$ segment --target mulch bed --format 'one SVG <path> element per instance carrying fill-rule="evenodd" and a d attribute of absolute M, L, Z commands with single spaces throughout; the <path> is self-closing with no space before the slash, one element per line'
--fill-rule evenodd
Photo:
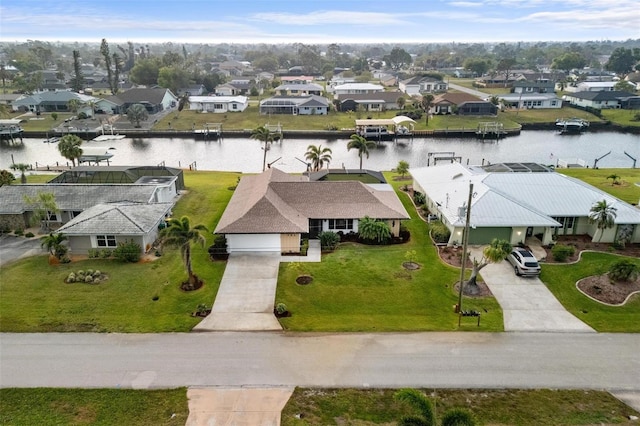
<path fill-rule="evenodd" d="M 547 253 L 545 263 L 569 263 L 577 261 L 579 257 L 579 253 L 586 250 L 617 254 L 632 257 L 640 257 L 640 244 L 627 244 L 624 249 L 615 249 L 611 243 L 602 243 L 592 242 L 590 237 L 586 235 L 578 235 L 576 236 L 559 236 L 556 243 L 574 247 L 575 251 L 574 255 L 568 258 L 566 262 L 558 262 L 554 260 L 550 247 L 544 247 Z"/>
<path fill-rule="evenodd" d="M 629 295 L 634 292 L 640 292 L 640 278 L 633 281 L 614 281 L 610 280 L 608 274 L 602 274 L 604 275 L 586 277 L 578 282 L 577 287 L 584 293 L 601 302 L 612 305 L 618 305 L 623 304 Z"/>

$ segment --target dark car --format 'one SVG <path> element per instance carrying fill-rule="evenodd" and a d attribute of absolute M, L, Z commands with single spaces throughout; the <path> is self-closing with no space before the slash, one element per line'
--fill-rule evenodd
<path fill-rule="evenodd" d="M 541 268 L 536 258 L 529 250 L 520 247 L 512 249 L 514 250 L 507 256 L 507 259 L 514 268 L 516 275 L 539 275 L 541 271 Z"/>

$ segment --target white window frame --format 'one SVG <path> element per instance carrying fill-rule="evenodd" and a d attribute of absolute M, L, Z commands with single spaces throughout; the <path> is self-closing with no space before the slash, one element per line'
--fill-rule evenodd
<path fill-rule="evenodd" d="M 96 247 L 101 248 L 116 248 L 117 246 L 117 240 L 115 235 L 97 235 L 95 236 L 96 242 Z M 104 245 L 99 244 L 104 241 Z"/>

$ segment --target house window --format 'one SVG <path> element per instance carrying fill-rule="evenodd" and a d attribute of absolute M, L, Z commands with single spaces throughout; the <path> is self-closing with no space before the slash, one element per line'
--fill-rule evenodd
<path fill-rule="evenodd" d="M 233 110 L 237 110 L 238 109 L 238 105 L 234 103 L 233 105 L 232 103 L 232 108 Z"/>
<path fill-rule="evenodd" d="M 217 103 L 215 104 L 214 105 L 214 109 L 219 110 L 224 109 L 224 108 L 223 104 Z"/>
<path fill-rule="evenodd" d="M 353 229 L 353 219 L 329 219 L 329 229 L 344 230 L 349 229 Z"/>
<path fill-rule="evenodd" d="M 100 247 L 109 247 L 113 248 L 117 247 L 116 237 L 112 235 L 98 235 L 96 236 L 97 246 Z"/>
<path fill-rule="evenodd" d="M 55 212 L 47 211 L 46 218 L 47 221 L 53 222 L 57 222 L 58 220 L 57 213 Z"/>
<path fill-rule="evenodd" d="M 82 213 L 82 211 L 71 211 L 70 215 L 72 219 L 76 217 Z"/>
<path fill-rule="evenodd" d="M 573 217 L 554 217 L 553 219 L 555 220 L 561 224 L 563 229 L 572 229 L 574 226 L 575 218 Z"/>

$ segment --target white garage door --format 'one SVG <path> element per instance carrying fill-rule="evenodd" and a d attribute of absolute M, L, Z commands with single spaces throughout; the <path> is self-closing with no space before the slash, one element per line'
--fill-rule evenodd
<path fill-rule="evenodd" d="M 229 254 L 230 253 L 235 252 L 279 252 L 281 251 L 280 234 L 228 234 L 226 235 Z"/>

